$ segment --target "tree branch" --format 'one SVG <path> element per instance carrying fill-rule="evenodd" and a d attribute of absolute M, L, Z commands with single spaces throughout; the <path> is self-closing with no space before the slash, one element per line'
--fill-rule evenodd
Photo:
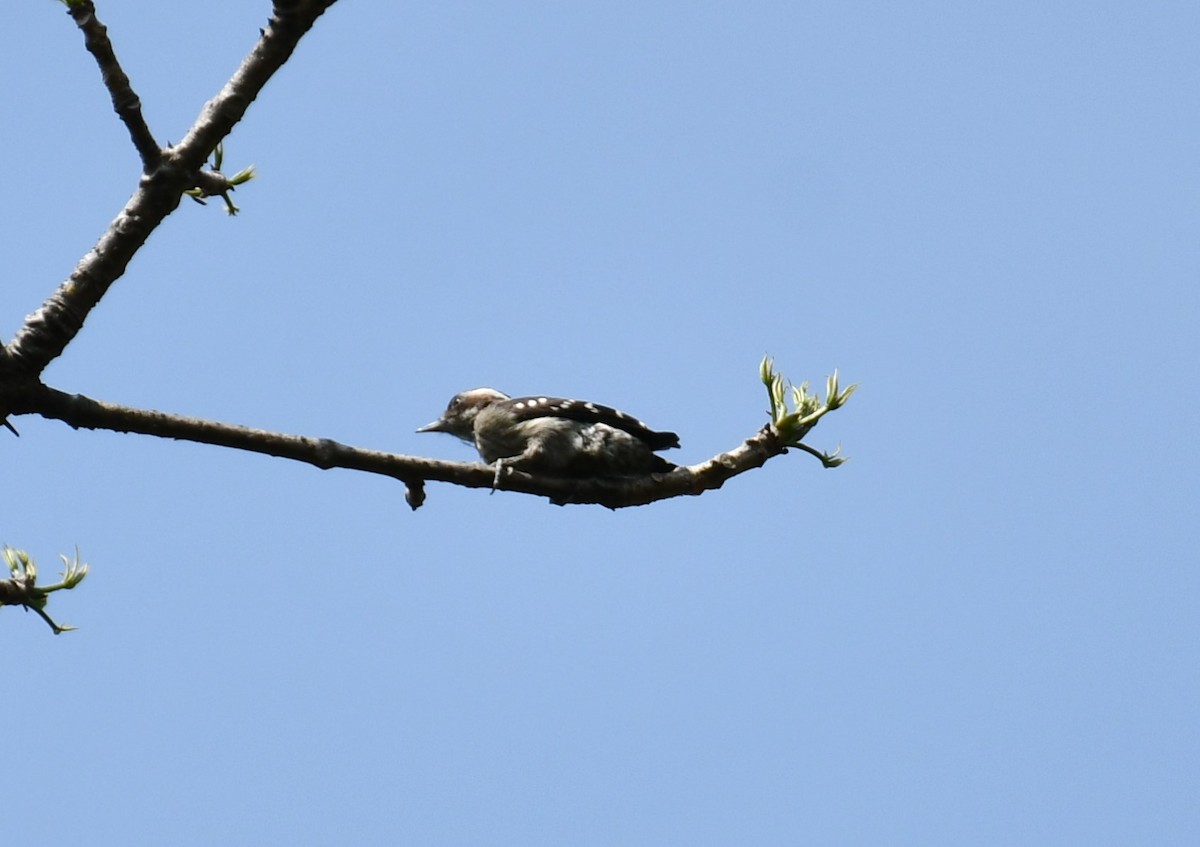
<path fill-rule="evenodd" d="M 352 447 L 330 439 L 285 434 L 209 420 L 127 407 L 57 390 L 35 381 L 26 381 L 16 392 L 10 386 L 0 394 L 0 398 L 13 414 L 35 414 L 65 422 L 72 427 L 144 434 L 255 452 L 310 464 L 321 469 L 341 468 L 387 476 L 404 482 L 408 489 L 407 500 L 414 510 L 423 503 L 425 481 L 445 482 L 472 488 L 493 488 L 495 469 L 481 464 L 443 461 Z M 509 468 L 496 488 L 546 497 L 555 504 L 599 504 L 612 509 L 645 504 L 684 495 L 695 495 L 722 487 L 727 479 L 763 465 L 769 458 L 788 452 L 770 423 L 740 445 L 703 462 L 668 473 L 617 479 L 570 479 L 526 474 Z"/>
<path fill-rule="evenodd" d="M 204 106 L 195 124 L 179 145 L 156 151 L 133 195 L 92 250 L 82 258 L 71 275 L 24 324 L 0 355 L 0 373 L 14 373 L 35 377 L 62 352 L 82 327 L 86 318 L 158 225 L 177 208 L 184 191 L 201 183 L 200 171 L 207 157 L 240 120 L 270 78 L 288 60 L 302 36 L 335 0 L 278 1 L 262 37 L 221 92 Z M 102 24 L 95 17 L 91 0 L 70 2 L 70 12 L 84 32 L 87 47 L 96 56 L 116 108 L 146 164 L 153 136 L 141 117 L 140 103 L 116 60 Z"/>
<path fill-rule="evenodd" d="M 86 49 L 93 55 L 100 69 L 103 82 L 110 94 L 115 112 L 125 124 L 143 163 L 143 171 L 148 173 L 157 165 L 162 153 L 142 114 L 140 98 L 133 90 L 129 79 L 118 62 L 105 26 L 96 18 L 94 4 L 89 0 L 68 4 L 68 12 L 84 35 Z"/>
<path fill-rule="evenodd" d="M 818 457 L 829 468 L 845 460 L 799 443 L 823 415 L 843 404 L 855 387 L 839 391 L 836 373 L 828 380 L 825 401 L 808 392 L 806 384 L 792 388 L 792 409 L 788 406 L 785 381 L 765 358 L 759 371 L 771 399 L 771 422 L 735 448 L 696 465 L 639 477 L 572 479 L 531 475 L 506 467 L 498 477 L 496 468 L 472 463 L 448 462 L 355 448 L 329 439 L 286 434 L 113 404 L 52 389 L 39 381 L 43 369 L 66 349 L 90 313 L 150 235 L 178 205 L 184 192 L 194 189 L 199 196 L 224 195 L 230 212 L 236 211 L 226 192 L 252 175 L 249 169 L 230 179 L 220 174 L 220 145 L 277 70 L 290 58 L 300 39 L 336 0 L 275 0 L 273 14 L 259 41 L 218 95 L 208 102 L 180 144 L 160 150 L 142 115 L 140 101 L 116 58 L 104 26 L 96 19 L 92 0 L 64 0 L 100 67 L 105 86 L 143 161 L 143 175 L 135 192 L 95 246 L 0 353 L 0 424 L 8 414 L 35 414 L 63 421 L 72 427 L 137 433 L 245 450 L 307 463 L 323 469 L 340 468 L 388 476 L 406 483 L 408 504 L 415 510 L 425 499 L 424 482 L 438 481 L 476 488 L 496 488 L 542 496 L 559 505 L 593 503 L 616 509 L 721 488 L 725 481 L 795 447 Z M 206 158 L 218 150 L 214 170 L 203 171 Z"/>
<path fill-rule="evenodd" d="M 240 120 L 272 76 L 291 56 L 302 37 L 311 29 L 315 22 L 337 0 L 296 0 L 292 3 L 278 0 L 274 3 L 273 14 L 256 45 L 218 95 L 204 105 L 197 120 L 179 145 L 173 148 L 183 166 L 197 171 L 208 156 Z"/>

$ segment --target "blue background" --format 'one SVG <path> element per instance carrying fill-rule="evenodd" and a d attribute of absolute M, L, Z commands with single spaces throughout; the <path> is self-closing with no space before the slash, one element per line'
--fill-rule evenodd
<path fill-rule="evenodd" d="M 237 192 L 241 216 L 187 202 L 154 235 L 45 379 L 100 399 L 460 461 L 472 451 L 449 437 L 413 434 L 457 391 L 478 385 L 610 402 L 683 437 L 676 461 L 698 462 L 749 437 L 766 419 L 757 362 L 767 352 L 790 378 L 820 383 L 833 368 L 862 389 L 808 439 L 854 457 L 837 471 L 792 454 L 707 494 L 619 512 L 438 485 L 415 514 L 395 481 L 224 450 L 19 418 L 20 440 L 0 434 L 6 490 L 2 540 L 30 551 L 52 579 L 58 554 L 79 545 L 94 571 L 78 591 L 55 597 L 49 611 L 81 631 L 55 638 L 36 617 L 5 609 L 7 734 L 2 769 L 14 804 L 3 831 L 6 844 L 1191 844 L 1200 842 L 1196 390 L 1198 352 L 1200 9 L 1194 3 L 340 3 L 324 17 L 226 143 L 226 172 L 255 162 L 261 177 Z M 140 165 L 71 19 L 53 2 L 9 3 L 1 30 L 4 285 L 0 287 L 0 334 L 8 339 L 92 245 L 133 190 Z M 159 142 L 177 141 L 255 41 L 268 3 L 109 1 L 99 8 Z"/>

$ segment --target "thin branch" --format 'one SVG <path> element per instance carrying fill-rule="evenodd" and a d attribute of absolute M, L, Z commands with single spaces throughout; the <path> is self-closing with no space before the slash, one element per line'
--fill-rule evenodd
<path fill-rule="evenodd" d="M 62 421 L 73 427 L 142 434 L 244 450 L 307 463 L 322 469 L 342 468 L 391 477 L 406 483 L 408 504 L 415 509 L 424 501 L 424 481 L 446 482 L 467 487 L 493 489 L 496 469 L 482 464 L 443 461 L 357 448 L 329 439 L 279 433 L 208 420 L 122 406 L 63 392 L 38 383 L 25 383 L 19 391 L 6 391 L 3 400 L 14 414 L 37 414 Z M 788 451 L 769 424 L 739 446 L 706 461 L 668 473 L 617 479 L 571 479 L 532 475 L 509 469 L 496 488 L 546 497 L 557 505 L 597 503 L 613 509 L 644 504 L 684 495 L 694 495 L 720 488 L 728 479 L 764 464 L 768 459 Z"/>
<path fill-rule="evenodd" d="M 221 92 L 203 108 L 199 117 L 181 144 L 161 151 L 156 167 L 144 175 L 132 197 L 94 247 L 80 261 L 69 278 L 32 314 L 0 355 L 0 372 L 35 377 L 62 352 L 83 326 L 83 322 L 159 224 L 178 206 L 184 191 L 198 185 L 200 169 L 213 149 L 233 128 L 275 72 L 287 61 L 300 39 L 334 0 L 310 0 L 306 2 L 275 3 L 274 13 L 256 46 Z M 85 31 L 102 26 L 94 17 L 90 1 L 71 5 L 85 8 L 93 20 Z"/>
<path fill-rule="evenodd" d="M 105 26 L 95 16 L 94 4 L 89 0 L 69 4 L 69 14 L 83 33 L 87 50 L 93 55 L 101 71 L 103 81 L 111 96 L 115 112 L 125 124 L 143 163 L 143 171 L 148 174 L 156 167 L 161 157 L 161 150 L 142 114 L 141 102 L 116 57 Z"/>

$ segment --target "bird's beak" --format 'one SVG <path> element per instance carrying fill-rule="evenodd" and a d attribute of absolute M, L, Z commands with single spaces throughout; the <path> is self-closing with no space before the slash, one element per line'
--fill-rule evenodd
<path fill-rule="evenodd" d="M 421 427 L 416 430 L 417 433 L 432 432 L 446 432 L 444 422 L 440 419 L 438 419 Z"/>

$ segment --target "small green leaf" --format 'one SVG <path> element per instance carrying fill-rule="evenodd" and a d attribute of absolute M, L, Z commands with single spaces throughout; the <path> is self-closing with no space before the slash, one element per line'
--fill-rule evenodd
<path fill-rule="evenodd" d="M 825 399 L 811 392 L 807 380 L 798 386 L 790 384 L 783 375 L 774 370 L 774 361 L 766 355 L 760 363 L 759 377 L 768 390 L 771 424 L 783 446 L 800 448 L 819 458 L 825 467 L 837 467 L 847 459 L 838 455 L 840 448 L 832 454 L 826 454 L 805 445 L 800 442 L 823 416 L 843 405 L 856 388 L 857 384 L 841 390 L 837 370 L 827 377 Z M 791 409 L 787 401 L 790 392 Z"/>

